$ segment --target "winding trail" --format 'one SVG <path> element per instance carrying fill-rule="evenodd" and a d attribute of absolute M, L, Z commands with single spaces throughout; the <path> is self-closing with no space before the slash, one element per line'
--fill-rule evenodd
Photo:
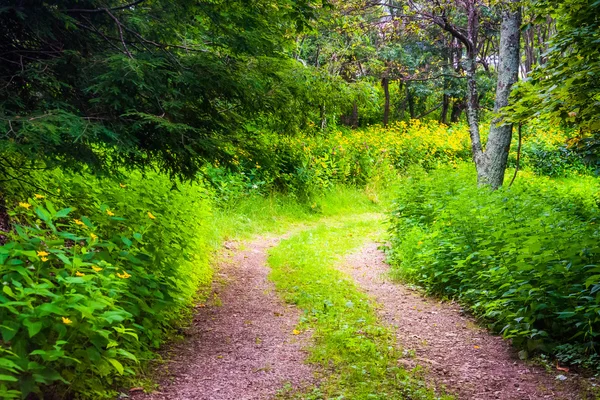
<path fill-rule="evenodd" d="M 267 278 L 270 269 L 266 266 L 267 250 L 277 244 L 280 239 L 260 237 L 253 241 L 242 244 L 232 241 L 224 246 L 230 251 L 218 268 L 211 301 L 204 307 L 199 307 L 192 326 L 186 331 L 186 340 L 172 347 L 164 371 L 157 371 L 163 378 L 158 391 L 150 394 L 136 393 L 132 397 L 137 400 L 246 400 L 271 399 L 287 384 L 297 388 L 312 383 L 314 374 L 311 367 L 304 362 L 305 356 L 303 349 L 310 339 L 308 335 L 294 336 L 293 331 L 299 317 L 299 312 L 295 307 L 285 305 L 274 291 L 274 286 Z"/>
<path fill-rule="evenodd" d="M 209 303 L 198 307 L 191 327 L 185 331 L 186 339 L 170 348 L 166 358 L 171 360 L 157 369 L 160 381 L 159 390 L 149 394 L 133 391 L 130 396 L 136 400 L 272 400 L 285 387 L 296 394 L 317 384 L 315 368 L 306 363 L 306 350 L 312 340 L 309 334 L 293 335 L 300 316 L 299 309 L 284 304 L 275 291 L 273 283 L 268 279 L 267 252 L 289 234 L 279 238 L 261 237 L 246 243 L 233 242 L 225 243 Z M 575 374 L 558 371 L 547 372 L 540 367 L 521 361 L 509 343 L 481 328 L 454 303 L 443 303 L 425 297 L 401 284 L 390 281 L 384 255 L 376 243 L 371 242 L 341 261 L 339 268 L 353 278 L 359 287 L 373 297 L 379 306 L 378 310 L 381 321 L 395 330 L 399 346 L 406 350 L 407 357 L 398 361 L 406 369 L 423 367 L 426 380 L 461 399 L 478 400 L 586 399 L 580 380 Z M 556 380 L 557 375 L 566 375 L 566 381 Z"/>
<path fill-rule="evenodd" d="M 506 400 L 554 399 L 576 400 L 586 398 L 578 384 L 577 376 L 559 371 L 551 374 L 540 367 L 528 364 L 518 359 L 516 352 L 509 343 L 477 326 L 473 319 L 463 313 L 458 305 L 451 303 L 442 303 L 422 296 L 401 284 L 391 282 L 387 277 L 389 268 L 384 262 L 385 256 L 376 243 L 369 243 L 358 252 L 349 256 L 341 268 L 352 276 L 358 284 L 380 304 L 380 316 L 384 322 L 396 329 L 398 342 L 405 349 L 415 350 L 415 357 L 399 361 L 409 370 L 419 365 L 425 369 L 427 377 L 434 380 L 437 387 L 444 387 L 460 399 L 477 400 L 499 399 Z M 565 382 L 555 378 L 561 374 L 568 376 Z"/>

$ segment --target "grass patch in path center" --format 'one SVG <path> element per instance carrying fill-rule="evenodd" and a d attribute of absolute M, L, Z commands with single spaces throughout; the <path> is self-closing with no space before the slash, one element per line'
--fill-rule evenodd
<path fill-rule="evenodd" d="M 311 347 L 309 361 L 320 366 L 323 375 L 320 385 L 309 393 L 283 393 L 282 398 L 323 399 L 428 399 L 449 398 L 437 396 L 414 372 L 406 371 L 398 366 L 398 359 L 403 356 L 396 346 L 393 332 L 379 323 L 373 302 L 354 283 L 348 276 L 336 269 L 336 265 L 344 255 L 382 234 L 381 220 L 372 214 L 351 217 L 347 220 L 325 221 L 313 228 L 296 234 L 285 240 L 270 251 L 269 262 L 272 269 L 271 277 L 280 293 L 287 302 L 294 304 L 304 312 L 295 334 L 308 330 L 312 331 L 314 341 Z"/>

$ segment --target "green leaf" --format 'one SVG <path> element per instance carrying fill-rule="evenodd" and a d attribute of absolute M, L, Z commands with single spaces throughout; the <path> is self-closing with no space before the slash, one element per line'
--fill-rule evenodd
<path fill-rule="evenodd" d="M 18 331 L 19 331 L 20 325 L 18 322 L 14 321 L 6 320 L 8 321 L 3 321 L 2 325 L 0 325 L 0 332 L 2 336 L 3 342 L 7 342 L 14 338 Z"/>
<path fill-rule="evenodd" d="M 5 381 L 16 382 L 19 380 L 16 377 L 7 375 L 0 374 L 0 381 Z"/>
<path fill-rule="evenodd" d="M 121 236 L 121 239 L 124 244 L 128 247 L 131 247 L 132 243 L 132 241 L 128 238 L 124 236 Z"/>
<path fill-rule="evenodd" d="M 63 316 L 66 314 L 65 310 L 58 306 L 54 304 L 50 303 L 43 303 L 35 308 L 36 315 L 39 317 L 44 317 L 48 315 L 54 314 L 56 315 Z"/>
<path fill-rule="evenodd" d="M 13 291 L 10 287 L 11 286 L 5 285 L 7 286 L 3 286 L 3 292 L 8 295 L 16 299 L 16 296 Z"/>
<path fill-rule="evenodd" d="M 55 214 L 55 218 L 63 218 L 68 216 L 69 214 L 73 209 L 74 208 L 65 208 L 63 209 L 62 209 Z M 86 222 L 82 220 L 82 222 L 83 222 L 85 223 Z"/>
<path fill-rule="evenodd" d="M 23 321 L 23 325 L 27 327 L 29 336 L 31 338 L 38 334 L 42 328 L 44 324 L 40 321 L 31 321 L 30 319 L 26 319 Z"/>
<path fill-rule="evenodd" d="M 107 358 L 107 361 L 113 365 L 113 366 L 121 376 L 124 372 L 124 368 L 123 366 L 118 360 L 111 358 Z"/>

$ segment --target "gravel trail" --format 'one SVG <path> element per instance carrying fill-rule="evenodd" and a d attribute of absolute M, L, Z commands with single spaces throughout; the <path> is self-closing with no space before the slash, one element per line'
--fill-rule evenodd
<path fill-rule="evenodd" d="M 226 254 L 217 271 L 211 302 L 199 306 L 192 325 L 186 332 L 186 340 L 170 348 L 170 362 L 159 369 L 160 388 L 152 394 L 135 393 L 131 396 L 137 400 L 255 400 L 272 399 L 286 384 L 296 388 L 313 383 L 314 371 L 304 362 L 306 355 L 303 349 L 311 339 L 308 335 L 296 336 L 293 331 L 299 317 L 299 311 L 294 307 L 285 305 L 278 297 L 271 282 L 267 278 L 269 271 L 266 262 L 268 249 L 276 245 L 280 239 L 261 237 L 249 243 L 230 242 L 225 245 Z"/>
<path fill-rule="evenodd" d="M 414 356 L 399 361 L 405 368 L 424 367 L 427 377 L 435 382 L 437 387 L 446 387 L 449 392 L 456 394 L 459 399 L 477 400 L 500 399 L 504 400 L 563 399 L 574 400 L 587 398 L 579 387 L 579 378 L 575 374 L 556 370 L 549 373 L 540 367 L 521 361 L 518 357 L 514 348 L 506 341 L 477 326 L 474 320 L 463 312 L 458 305 L 451 303 L 441 303 L 435 299 L 427 298 L 401 284 L 387 280 L 389 266 L 384 263 L 385 256 L 376 243 L 371 243 L 347 258 L 346 264 L 340 267 L 354 278 L 356 282 L 380 304 L 380 315 L 383 321 L 395 329 L 399 344 L 407 351 L 414 351 Z M 565 381 L 556 380 L 559 375 L 566 377 Z"/>

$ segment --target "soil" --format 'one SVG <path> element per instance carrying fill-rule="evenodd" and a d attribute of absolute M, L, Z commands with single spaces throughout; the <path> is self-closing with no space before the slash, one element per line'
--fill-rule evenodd
<path fill-rule="evenodd" d="M 171 359 L 157 375 L 164 377 L 158 390 L 150 394 L 135 392 L 131 396 L 137 400 L 238 400 L 271 399 L 286 385 L 292 388 L 299 388 L 313 383 L 314 371 L 305 362 L 306 354 L 303 350 L 310 340 L 309 335 L 295 336 L 293 332 L 299 318 L 299 311 L 294 307 L 285 305 L 274 291 L 274 286 L 267 278 L 269 270 L 266 264 L 267 250 L 278 243 L 278 239 L 261 237 L 249 243 L 228 242 L 224 249 L 229 253 L 219 265 L 211 299 L 206 305 L 199 305 L 191 327 L 186 331 L 187 339 L 170 349 Z"/>
<path fill-rule="evenodd" d="M 572 373 L 554 369 L 550 373 L 540 366 L 520 360 L 516 350 L 505 340 L 479 327 L 474 319 L 464 312 L 459 305 L 425 297 L 404 285 L 388 280 L 388 267 L 384 262 L 385 256 L 376 243 L 370 243 L 359 252 L 350 256 L 342 269 L 352 275 L 356 282 L 379 303 L 381 319 L 395 329 L 399 343 L 410 356 L 398 362 L 409 369 L 420 366 L 425 370 L 425 376 L 434 381 L 437 387 L 443 387 L 460 399 L 478 400 L 497 399 L 509 400 L 550 399 L 566 399 L 571 400 L 588 398 L 583 389 L 585 385 L 582 378 Z"/>

